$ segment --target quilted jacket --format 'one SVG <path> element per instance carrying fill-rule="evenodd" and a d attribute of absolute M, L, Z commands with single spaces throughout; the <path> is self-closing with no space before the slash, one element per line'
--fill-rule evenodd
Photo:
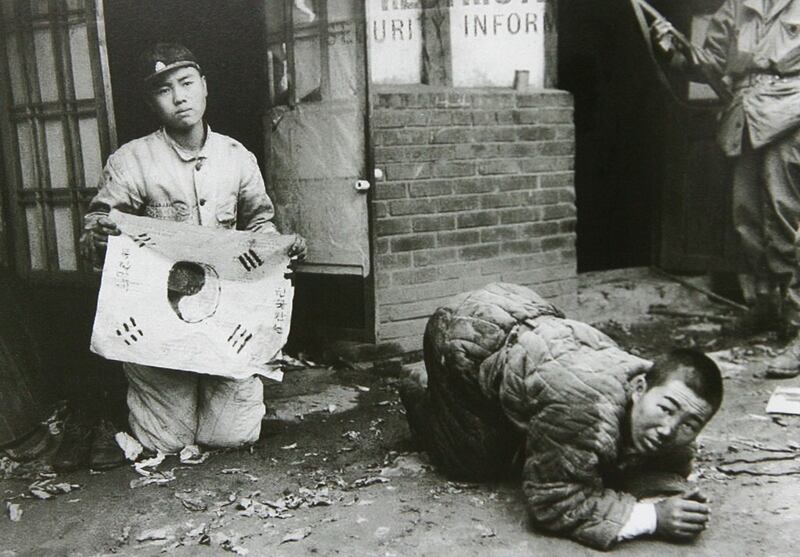
<path fill-rule="evenodd" d="M 416 423 L 416 434 L 424 429 L 433 460 L 458 476 L 476 478 L 507 464 L 516 451 L 524 451 L 523 488 L 534 525 L 601 549 L 612 547 L 636 500 L 632 493 L 611 489 L 624 486 L 635 468 L 651 473 L 688 474 L 690 455 L 670 455 L 654 463 L 637 458 L 625 444 L 626 416 L 630 401 L 629 379 L 647 370 L 652 363 L 622 350 L 605 334 L 584 323 L 564 318 L 562 312 L 525 287 L 496 283 L 455 298 L 447 307 L 439 308 L 430 319 L 425 334 L 425 353 L 428 381 L 429 410 L 425 424 Z M 641 485 L 653 487 L 652 481 Z"/>

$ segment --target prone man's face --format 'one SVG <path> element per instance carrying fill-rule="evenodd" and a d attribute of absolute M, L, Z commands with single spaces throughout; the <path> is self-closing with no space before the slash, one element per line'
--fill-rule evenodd
<path fill-rule="evenodd" d="M 657 452 L 664 449 L 689 445 L 713 415 L 712 406 L 693 391 L 681 380 L 675 379 L 666 383 L 648 389 L 645 382 L 635 385 L 630 420 L 632 442 L 637 451 L 644 454 Z"/>
<path fill-rule="evenodd" d="M 148 90 L 148 103 L 158 118 L 161 124 L 168 129 L 187 130 L 201 122 L 206 109 L 207 89 L 206 80 L 195 67 L 190 66 L 175 69 L 160 76 L 151 84 Z"/>

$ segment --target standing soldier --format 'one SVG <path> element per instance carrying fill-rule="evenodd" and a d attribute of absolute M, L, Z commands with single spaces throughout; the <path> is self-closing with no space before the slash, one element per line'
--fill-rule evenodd
<path fill-rule="evenodd" d="M 800 224 L 800 0 L 726 0 L 710 21 L 703 50 L 688 52 L 674 38 L 674 29 L 662 20 L 653 26 L 654 41 L 670 60 L 670 65 L 696 75 L 700 69 L 720 75 L 732 86 L 733 98 L 722 111 L 718 131 L 718 142 L 725 155 L 734 159 L 733 192 L 733 222 L 741 243 L 748 271 L 754 280 L 756 299 L 746 323 L 762 328 L 775 328 L 790 340 L 784 350 L 768 364 L 773 376 L 790 377 L 800 373 L 800 272 L 795 251 L 797 231 Z"/>

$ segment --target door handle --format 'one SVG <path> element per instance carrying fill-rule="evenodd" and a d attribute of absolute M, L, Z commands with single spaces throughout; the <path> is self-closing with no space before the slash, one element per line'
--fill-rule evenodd
<path fill-rule="evenodd" d="M 357 180 L 355 184 L 354 185 L 355 190 L 358 192 L 363 193 L 368 191 L 371 187 L 371 183 L 367 180 Z"/>

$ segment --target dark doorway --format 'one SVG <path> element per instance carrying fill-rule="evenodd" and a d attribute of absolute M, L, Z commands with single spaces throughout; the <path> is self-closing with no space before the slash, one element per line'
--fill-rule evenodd
<path fill-rule="evenodd" d="M 262 123 L 266 88 L 264 55 L 265 29 L 262 0 L 106 0 L 104 4 L 108 52 L 119 145 L 154 131 L 158 125 L 144 103 L 136 70 L 138 57 L 145 48 L 158 41 L 178 42 L 188 47 L 198 59 L 208 81 L 209 95 L 206 119 L 213 130 L 235 138 L 256 155 L 263 170 L 264 138 Z"/>
<path fill-rule="evenodd" d="M 604 2 L 601 10 L 596 0 L 562 0 L 558 5 L 558 87 L 570 91 L 575 98 L 577 231 L 578 270 L 582 272 L 654 264 L 658 216 L 657 208 L 666 142 L 664 133 L 671 107 L 657 81 L 628 0 L 615 0 Z M 669 2 L 652 2 L 661 10 Z"/>

